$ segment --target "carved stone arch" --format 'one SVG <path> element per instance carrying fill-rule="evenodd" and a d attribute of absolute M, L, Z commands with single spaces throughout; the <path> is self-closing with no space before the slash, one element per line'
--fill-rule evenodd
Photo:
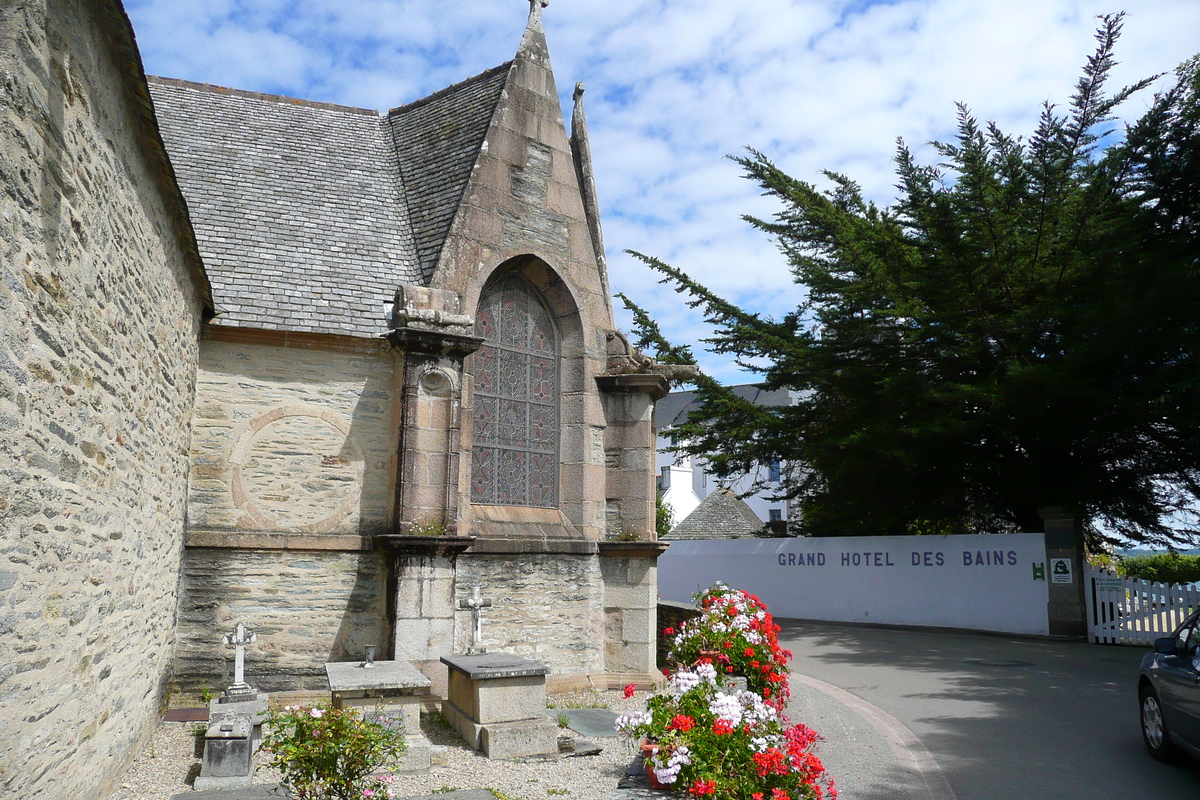
<path fill-rule="evenodd" d="M 545 262 L 532 255 L 508 260 L 495 270 L 483 287 L 476 305 L 476 335 L 485 341 L 472 357 L 472 382 L 470 503 L 478 505 L 560 508 L 563 504 L 563 482 L 564 420 L 579 397 L 564 392 L 574 365 L 582 356 L 582 340 L 578 306 L 562 281 Z"/>

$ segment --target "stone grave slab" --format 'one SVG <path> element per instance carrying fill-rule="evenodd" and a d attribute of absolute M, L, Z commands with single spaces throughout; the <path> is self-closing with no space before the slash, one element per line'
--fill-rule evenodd
<path fill-rule="evenodd" d="M 325 665 L 334 708 L 358 708 L 364 715 L 373 715 L 377 712 L 384 717 L 397 720 L 403 727 L 407 749 L 397 769 L 402 773 L 423 772 L 429 770 L 431 745 L 420 729 L 420 711 L 423 700 L 429 698 L 431 681 L 407 661 L 368 661 L 364 662 L 333 662 Z"/>
<path fill-rule="evenodd" d="M 286 800 L 288 794 L 285 788 L 278 784 L 259 784 L 227 789 L 213 789 L 183 792 L 171 796 L 170 800 Z"/>
<path fill-rule="evenodd" d="M 616 719 L 618 715 L 608 709 L 596 708 L 580 708 L 576 709 L 550 709 L 547 715 L 556 720 L 561 716 L 566 718 L 568 728 L 583 736 L 591 738 L 598 738 L 615 737 L 619 735 L 615 728 Z"/>
<path fill-rule="evenodd" d="M 489 758 L 512 759 L 534 756 L 550 756 L 558 754 L 557 725 L 546 716 L 545 678 L 550 669 L 542 663 L 505 653 L 449 655 L 440 659 L 449 669 L 447 698 L 443 703 L 443 715 L 466 742 Z"/>

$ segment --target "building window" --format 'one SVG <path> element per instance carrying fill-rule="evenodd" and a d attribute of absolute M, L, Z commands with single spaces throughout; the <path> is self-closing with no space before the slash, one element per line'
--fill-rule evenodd
<path fill-rule="evenodd" d="M 776 523 L 782 521 L 782 509 L 773 508 L 768 510 L 769 516 L 769 522 Z"/>
<path fill-rule="evenodd" d="M 481 300 L 476 319 L 476 335 L 485 340 L 474 357 L 474 393 L 471 488 L 471 501 L 478 504 L 547 507 L 557 507 L 558 467 L 558 339 L 551 316 L 530 286 L 517 276 L 508 276 L 490 287 Z"/>
<path fill-rule="evenodd" d="M 769 462 L 768 471 L 768 480 L 772 482 L 779 482 L 781 477 L 781 463 L 779 459 L 774 459 Z"/>

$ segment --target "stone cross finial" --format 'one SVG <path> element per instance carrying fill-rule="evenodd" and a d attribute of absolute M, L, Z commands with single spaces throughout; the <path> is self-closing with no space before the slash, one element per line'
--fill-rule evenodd
<path fill-rule="evenodd" d="M 459 607 L 465 609 L 469 608 L 472 612 L 472 637 L 471 644 L 468 649 L 468 654 L 482 654 L 486 652 L 482 644 L 482 627 L 481 608 L 491 608 L 492 601 L 481 597 L 480 585 L 476 584 L 472 588 L 472 594 L 471 598 L 460 600 Z"/>
<path fill-rule="evenodd" d="M 538 10 L 540 10 L 534 7 L 540 4 L 540 8 L 546 8 L 549 4 L 549 0 L 529 0 L 531 9 L 531 12 Z"/>
<path fill-rule="evenodd" d="M 253 689 L 245 681 L 244 675 L 245 653 L 245 644 L 256 642 L 257 638 L 255 633 L 248 631 L 243 623 L 238 622 L 233 631 L 223 636 L 223 645 L 235 647 L 235 659 L 234 682 L 224 693 L 228 696 L 237 696 L 253 694 Z"/>

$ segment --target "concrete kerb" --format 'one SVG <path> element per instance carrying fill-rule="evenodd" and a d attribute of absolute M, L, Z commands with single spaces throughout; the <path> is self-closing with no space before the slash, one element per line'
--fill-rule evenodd
<path fill-rule="evenodd" d="M 914 733 L 900 721 L 876 706 L 840 688 L 811 677 L 792 672 L 789 678 L 792 682 L 802 684 L 823 693 L 856 714 L 878 732 L 890 747 L 900 767 L 909 778 L 906 788 L 908 800 L 958 800 L 936 760 Z"/>

